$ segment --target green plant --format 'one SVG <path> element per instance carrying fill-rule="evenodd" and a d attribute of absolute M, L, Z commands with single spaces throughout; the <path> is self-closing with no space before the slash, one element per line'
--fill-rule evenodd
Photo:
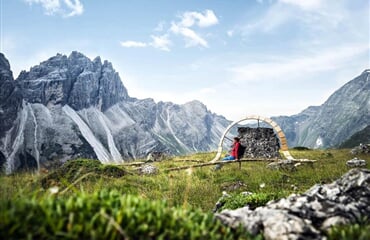
<path fill-rule="evenodd" d="M 155 239 L 229 239 L 242 238 L 247 235 L 240 230 L 232 230 L 214 219 L 212 214 L 202 212 L 196 209 L 186 209 L 170 207 L 164 201 L 149 201 L 133 195 L 122 195 L 116 191 L 106 191 L 102 190 L 91 194 L 79 194 L 65 198 L 55 196 L 27 199 L 20 199 L 16 201 L 1 201 L 0 208 L 0 239 L 53 239 L 57 238 L 78 239 Z"/>
<path fill-rule="evenodd" d="M 119 178 L 129 173 L 121 166 L 115 165 L 105 165 L 101 164 L 98 160 L 88 159 L 76 159 L 68 161 L 60 167 L 56 169 L 44 177 L 41 181 L 42 186 L 45 188 L 56 185 L 61 185 L 67 186 L 72 183 L 78 179 L 82 176 L 88 174 L 89 178 L 95 179 L 101 177 L 110 177 Z"/>
<path fill-rule="evenodd" d="M 331 240 L 341 239 L 356 240 L 366 240 L 370 239 L 370 223 L 369 221 L 358 224 L 346 225 L 335 226 L 330 229 L 327 233 L 328 239 Z"/>
<path fill-rule="evenodd" d="M 232 194 L 227 197 L 223 197 L 221 201 L 222 207 L 218 210 L 221 211 L 227 209 L 235 209 L 243 207 L 248 205 L 250 209 L 254 209 L 258 207 L 266 205 L 269 201 L 277 199 L 280 197 L 278 194 L 272 193 L 256 193 L 248 195 L 246 195 L 242 193 L 238 194 Z"/>
<path fill-rule="evenodd" d="M 301 151 L 312 150 L 310 148 L 302 146 L 297 146 L 292 149 L 296 150 Z"/>

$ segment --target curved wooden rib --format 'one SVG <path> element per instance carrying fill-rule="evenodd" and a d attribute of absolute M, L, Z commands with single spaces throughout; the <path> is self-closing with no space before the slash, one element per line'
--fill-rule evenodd
<path fill-rule="evenodd" d="M 278 136 L 280 140 L 280 148 L 282 152 L 287 159 L 294 159 L 290 154 L 288 150 L 288 147 L 286 138 L 284 133 L 278 124 L 271 119 L 266 117 L 264 117 L 257 115 L 251 115 L 236 121 L 235 121 L 228 126 L 224 132 L 220 140 L 218 147 L 217 153 L 215 157 L 211 162 L 214 162 L 220 159 L 222 153 L 223 147 L 223 142 L 226 135 L 233 126 L 243 121 L 248 120 L 260 120 L 270 125 L 274 129 Z"/>

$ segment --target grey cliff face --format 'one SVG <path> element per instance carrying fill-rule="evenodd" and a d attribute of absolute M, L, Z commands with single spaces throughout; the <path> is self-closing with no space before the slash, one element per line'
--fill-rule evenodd
<path fill-rule="evenodd" d="M 0 138 L 4 136 L 4 133 L 12 127 L 14 122 L 17 117 L 18 112 L 21 107 L 22 103 L 22 95 L 13 78 L 13 75 L 10 69 L 10 66 L 8 61 L 2 53 L 0 53 L 0 123 L 1 121 L 0 128 Z"/>
<path fill-rule="evenodd" d="M 310 107 L 298 114 L 290 117 L 277 117 L 273 118 L 283 129 L 287 136 L 289 146 L 324 147 L 322 148 L 334 147 L 338 145 L 355 133 L 363 129 L 370 124 L 370 70 L 365 70 L 361 75 L 355 78 L 333 93 L 325 103 L 320 106 L 314 107 Z"/>
<path fill-rule="evenodd" d="M 195 101 L 181 105 L 165 102 L 156 103 L 151 99 L 140 99 L 130 98 L 117 72 L 113 69 L 112 64 L 97 57 L 92 61 L 79 52 L 72 52 L 69 57 L 59 54 L 26 71 L 22 71 L 16 82 L 12 79 L 7 60 L 2 61 L 5 70 L 1 72 L 2 82 L 10 83 L 13 88 L 20 92 L 21 97 L 18 106 L 12 110 L 13 115 L 7 113 L 1 116 L 9 121 L 9 127 L 0 130 L 0 165 L 4 167 L 7 173 L 26 168 L 37 169 L 43 167 L 47 168 L 55 164 L 79 157 L 96 158 L 105 163 L 119 163 L 123 161 L 144 157 L 152 151 L 159 151 L 174 154 L 180 154 L 215 149 L 222 133 L 229 123 L 224 117 L 211 113 L 202 103 Z M 1 93 L 0 97 L 10 100 L 7 91 Z M 14 106 L 9 101 L 2 105 L 9 108 Z"/>
<path fill-rule="evenodd" d="M 40 103 L 46 106 L 59 104 L 63 105 L 67 104 L 76 110 L 80 110 L 89 107 L 94 106 L 103 111 L 107 109 L 118 102 L 129 98 L 126 88 L 122 84 L 118 74 L 109 62 L 102 63 L 99 57 L 92 61 L 82 54 L 77 52 L 72 52 L 69 57 L 59 54 L 53 57 L 37 66 L 31 68 L 29 72 L 22 71 L 17 80 L 23 91 L 25 100 L 30 103 Z"/>

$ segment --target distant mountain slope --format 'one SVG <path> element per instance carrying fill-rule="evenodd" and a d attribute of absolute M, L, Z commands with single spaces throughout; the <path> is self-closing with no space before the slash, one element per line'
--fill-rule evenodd
<path fill-rule="evenodd" d="M 370 70 L 365 70 L 362 74 L 349 82 L 332 94 L 325 103 L 320 106 L 314 107 L 310 107 L 298 114 L 290 117 L 282 116 L 273 118 L 282 128 L 286 133 L 289 146 L 321 147 L 325 148 L 337 146 L 352 135 L 370 125 Z"/>
<path fill-rule="evenodd" d="M 69 159 L 79 157 L 97 158 L 102 162 L 120 162 L 132 159 L 145 157 L 150 151 L 165 151 L 173 154 L 188 153 L 196 151 L 207 151 L 215 149 L 222 133 L 229 123 L 225 118 L 210 112 L 202 103 L 195 101 L 180 105 L 168 102 L 155 103 L 152 99 L 145 99 L 141 100 L 130 97 L 119 76 L 108 61 L 101 62 L 99 56 L 92 61 L 82 54 L 77 52 L 72 52 L 69 57 L 59 54 L 26 71 L 22 71 L 18 79 L 14 81 L 10 70 L 10 66 L 4 55 L 0 55 L 0 100 L 0 119 L 5 123 L 0 126 L 0 163 L 9 173 L 18 169 L 48 167 L 58 162 L 63 162 Z"/>
<path fill-rule="evenodd" d="M 354 134 L 348 139 L 339 145 L 340 148 L 352 148 L 358 146 L 362 143 L 363 144 L 370 144 L 370 125 L 368 125 L 368 126 L 358 132 Z"/>

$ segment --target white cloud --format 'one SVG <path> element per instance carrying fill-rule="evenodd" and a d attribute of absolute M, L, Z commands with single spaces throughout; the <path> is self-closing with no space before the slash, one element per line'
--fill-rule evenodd
<path fill-rule="evenodd" d="M 324 4 L 324 1 L 322 0 L 279 0 L 280 3 L 288 4 L 296 6 L 304 10 L 309 11 L 318 10 L 322 8 Z"/>
<path fill-rule="evenodd" d="M 271 4 L 270 4 L 267 10 L 257 18 L 251 20 L 238 29 L 242 34 L 251 35 L 257 32 L 268 33 L 278 31 L 281 26 L 289 26 L 289 24 L 305 24 L 302 28 L 306 32 L 314 29 L 323 31 L 325 32 L 341 25 L 341 23 L 346 23 L 345 19 L 347 16 L 349 11 L 346 6 L 347 0 L 342 1 L 332 0 L 278 0 Z"/>
<path fill-rule="evenodd" d="M 60 7 L 60 3 L 59 0 L 27 0 L 25 1 L 31 5 L 34 4 L 41 4 L 45 11 L 45 14 L 48 15 L 52 15 L 59 11 Z"/>
<path fill-rule="evenodd" d="M 31 5 L 36 4 L 40 4 L 44 10 L 46 15 L 54 15 L 59 14 L 63 16 L 64 17 L 70 17 L 83 14 L 84 9 L 82 3 L 78 0 L 25 0 L 27 3 Z"/>
<path fill-rule="evenodd" d="M 139 48 L 147 47 L 148 44 L 143 42 L 131 41 L 122 41 L 124 42 L 120 42 L 121 46 L 125 47 L 130 48 L 134 47 Z"/>
<path fill-rule="evenodd" d="M 193 29 L 190 28 L 196 26 L 201 28 L 205 28 L 214 25 L 219 24 L 218 19 L 212 10 L 206 10 L 202 13 L 198 12 L 186 12 L 179 16 L 181 21 L 171 23 L 170 31 L 175 34 L 182 35 L 185 39 L 186 43 L 186 47 L 191 47 L 201 45 L 199 46 L 208 47 L 208 42 L 198 33 Z"/>
<path fill-rule="evenodd" d="M 352 46 L 347 46 L 330 49 L 326 51 L 316 52 L 314 55 L 302 57 L 294 57 L 287 59 L 277 59 L 273 61 L 266 61 L 262 63 L 253 63 L 241 66 L 238 66 L 230 69 L 234 74 L 234 82 L 246 82 L 286 80 L 290 80 L 299 79 L 299 77 L 306 74 L 311 75 L 319 72 L 344 68 L 348 63 L 348 61 L 362 54 L 366 54 L 369 50 L 369 46 L 365 45 L 354 45 Z"/>
<path fill-rule="evenodd" d="M 205 10 L 203 13 L 199 12 L 186 12 L 179 16 L 180 20 L 176 22 L 172 22 L 170 28 L 168 29 L 166 34 L 160 36 L 152 35 L 151 36 L 152 41 L 148 42 L 144 42 L 128 41 L 121 42 L 121 46 L 126 47 L 144 47 L 151 46 L 155 48 L 159 49 L 163 51 L 170 51 L 170 46 L 172 45 L 172 41 L 170 39 L 171 33 L 176 35 L 180 35 L 184 38 L 186 43 L 185 46 L 186 47 L 200 46 L 208 48 L 209 47 L 208 42 L 195 31 L 192 27 L 196 26 L 200 28 L 205 28 L 213 25 L 218 24 L 218 19 L 215 14 L 212 10 Z M 164 21 L 160 21 L 154 29 L 154 31 L 159 32 L 164 31 L 166 24 Z"/>
<path fill-rule="evenodd" d="M 158 36 L 151 35 L 152 40 L 153 41 L 149 44 L 155 48 L 165 51 L 170 51 L 169 46 L 171 45 L 171 41 L 169 39 L 167 33 L 166 35 Z"/>
<path fill-rule="evenodd" d="M 72 11 L 68 14 L 65 16 L 69 17 L 77 15 L 81 15 L 83 12 L 83 6 L 79 0 L 74 0 L 72 3 L 72 0 L 64 0 L 65 3 Z"/>
<path fill-rule="evenodd" d="M 169 39 L 167 34 L 160 36 L 151 35 L 152 41 L 148 43 L 144 42 L 132 41 L 124 41 L 120 42 L 120 45 L 127 48 L 144 48 L 150 46 L 159 49 L 163 51 L 170 51 L 170 50 L 169 46 L 171 45 L 171 41 Z"/>
<path fill-rule="evenodd" d="M 172 25 L 170 29 L 173 33 L 178 34 L 179 34 L 185 37 L 186 43 L 186 47 L 190 47 L 200 45 L 204 47 L 208 47 L 208 44 L 206 40 L 199 36 L 196 32 L 189 28 L 185 27 L 183 27 L 174 23 L 172 23 Z"/>
<path fill-rule="evenodd" d="M 203 14 L 199 12 L 185 12 L 181 17 L 180 15 L 181 20 L 180 25 L 184 27 L 191 27 L 194 25 L 196 25 L 200 27 L 208 27 L 213 25 L 218 24 L 218 19 L 212 10 L 205 10 Z"/>
<path fill-rule="evenodd" d="M 265 33 L 270 32 L 276 29 L 280 26 L 286 23 L 291 20 L 297 20 L 297 17 L 296 12 L 292 11 L 288 8 L 283 7 L 282 5 L 276 4 L 275 4 L 268 9 L 265 14 L 258 18 L 248 23 L 243 27 L 242 26 L 241 32 L 244 34 L 250 35 L 255 33 L 256 32 L 261 32 Z"/>

